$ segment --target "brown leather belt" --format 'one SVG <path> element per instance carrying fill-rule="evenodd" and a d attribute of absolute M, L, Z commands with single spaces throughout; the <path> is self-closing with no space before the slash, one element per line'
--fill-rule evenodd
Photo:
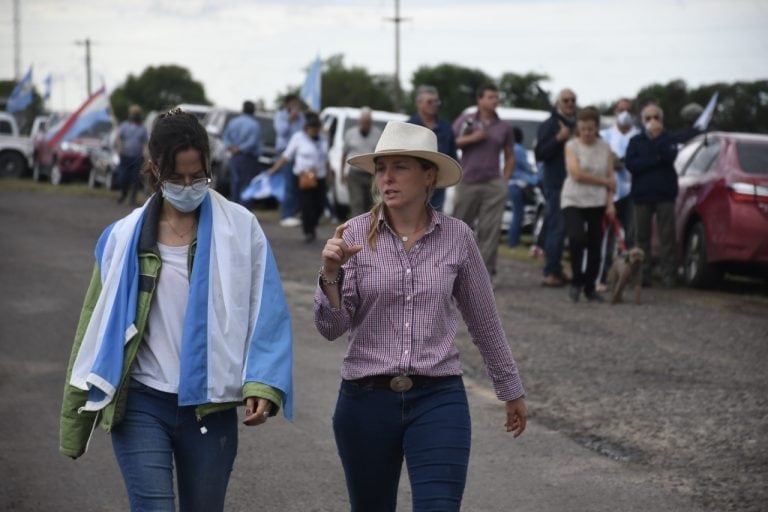
<path fill-rule="evenodd" d="M 450 377 L 436 377 L 417 375 L 398 375 L 394 376 L 390 375 L 380 375 L 378 376 L 372 376 L 350 381 L 362 386 L 370 386 L 377 389 L 389 389 L 396 392 L 404 392 L 414 388 L 419 388 Z"/>

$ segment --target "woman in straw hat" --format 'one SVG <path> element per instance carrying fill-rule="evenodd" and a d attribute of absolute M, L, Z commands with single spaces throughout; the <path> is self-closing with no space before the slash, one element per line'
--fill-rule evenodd
<path fill-rule="evenodd" d="M 322 251 L 319 285 L 315 297 L 315 324 L 322 335 L 332 341 L 349 330 L 349 348 L 342 367 L 342 382 L 333 421 L 336 442 L 345 472 L 352 511 L 395 511 L 398 484 L 403 460 L 407 463 L 412 488 L 413 510 L 459 510 L 465 484 L 470 446 L 470 419 L 457 348 L 453 345 L 458 323 L 457 306 L 484 358 L 498 398 L 506 403 L 506 429 L 517 438 L 525 428 L 527 415 L 523 387 L 496 309 L 491 283 L 470 227 L 431 208 L 428 201 L 435 188 L 455 185 L 462 175 L 456 160 L 437 152 L 436 136 L 429 128 L 392 121 L 385 128 L 374 153 L 355 156 L 348 163 L 373 174 L 376 203 L 371 211 L 340 225 Z"/>

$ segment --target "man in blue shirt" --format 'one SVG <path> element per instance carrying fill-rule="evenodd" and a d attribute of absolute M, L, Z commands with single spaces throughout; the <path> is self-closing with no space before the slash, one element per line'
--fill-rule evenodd
<path fill-rule="evenodd" d="M 144 150 L 148 140 L 148 133 L 142 122 L 142 109 L 137 105 L 132 105 L 129 109 L 128 119 L 120 124 L 115 142 L 115 145 L 119 155 L 119 175 L 121 182 L 121 194 L 117 202 L 122 203 L 127 197 L 130 190 L 130 200 L 132 205 L 137 206 L 137 193 L 141 187 L 139 173 L 143 163 Z"/>
<path fill-rule="evenodd" d="M 231 120 L 227 125 L 223 134 L 224 145 L 231 154 L 230 165 L 230 200 L 245 205 L 240 196 L 244 189 L 258 172 L 258 161 L 261 146 L 260 137 L 260 125 L 253 115 L 255 111 L 255 104 L 250 101 L 244 101 L 242 114 Z"/>
<path fill-rule="evenodd" d="M 300 103 L 298 97 L 293 94 L 287 94 L 283 101 L 283 107 L 276 112 L 273 122 L 276 134 L 276 154 L 281 154 L 285 150 L 292 135 L 304 129 L 305 118 L 300 109 Z M 299 209 L 297 177 L 293 173 L 293 163 L 287 162 L 279 172 L 283 174 L 285 186 L 284 198 L 280 205 L 281 225 L 288 227 L 299 226 L 300 222 L 296 215 Z"/>
<path fill-rule="evenodd" d="M 521 129 L 515 126 L 513 132 L 515 143 L 513 150 L 514 156 L 514 164 L 512 176 L 508 182 L 509 197 L 513 205 L 513 214 L 508 233 L 508 243 L 509 247 L 515 247 L 519 244 L 525 210 L 525 205 L 524 192 L 527 187 L 536 185 L 538 182 L 538 177 L 534 172 L 528 160 L 528 154 L 526 148 L 522 145 L 523 137 L 523 133 Z"/>
<path fill-rule="evenodd" d="M 410 117 L 407 122 L 427 127 L 432 130 L 437 137 L 438 151 L 451 157 L 457 159 L 455 139 L 451 124 L 437 115 L 440 104 L 438 89 L 430 85 L 422 85 L 417 88 L 415 104 L 417 112 Z M 430 202 L 437 211 L 441 211 L 445 200 L 445 188 L 436 188 Z"/>

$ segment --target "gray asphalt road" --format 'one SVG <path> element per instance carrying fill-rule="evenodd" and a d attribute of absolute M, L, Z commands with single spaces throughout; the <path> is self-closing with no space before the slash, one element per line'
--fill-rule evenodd
<path fill-rule="evenodd" d="M 766 474 L 766 378 L 764 373 L 767 303 L 720 294 L 701 297 L 684 291 L 648 291 L 648 305 L 616 307 L 568 304 L 564 292 L 540 289 L 536 269 L 528 262 L 503 261 L 498 301 L 527 385 L 533 418 L 525 435 L 516 441 L 503 431 L 503 409 L 493 396 L 475 350 L 463 334 L 459 341 L 468 376 L 473 428 L 473 451 L 464 507 L 467 511 L 613 511 L 755 510 L 766 489 L 756 485 Z M 0 494 L 0 509 L 20 511 L 75 510 L 83 512 L 127 510 L 127 502 L 107 434 L 96 432 L 88 454 L 75 462 L 57 453 L 58 414 L 64 372 L 74 330 L 92 264 L 92 247 L 103 226 L 128 212 L 109 198 L 19 191 L 0 185 Z M 314 275 L 321 245 L 305 246 L 297 229 L 282 229 L 268 215 L 262 223 L 272 242 L 291 305 L 295 332 L 296 419 L 291 423 L 275 418 L 259 429 L 241 427 L 239 452 L 228 496 L 228 510 L 303 511 L 346 511 L 346 492 L 330 426 L 344 342 L 327 343 L 315 333 L 311 315 Z M 720 478 L 716 470 L 698 474 L 716 456 L 729 465 L 732 478 Z M 411 510 L 405 476 L 400 498 L 401 510 Z M 739 435 L 737 452 L 722 438 Z M 725 494 L 727 501 L 710 499 Z"/>

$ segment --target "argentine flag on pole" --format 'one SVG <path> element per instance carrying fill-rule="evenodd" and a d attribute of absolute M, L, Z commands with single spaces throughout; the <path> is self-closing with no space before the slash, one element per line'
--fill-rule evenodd
<path fill-rule="evenodd" d="M 14 88 L 10 96 L 7 101 L 6 108 L 6 112 L 13 113 L 21 111 L 25 109 L 31 104 L 33 99 L 32 66 L 30 68 Z"/>
<path fill-rule="evenodd" d="M 699 117 L 695 122 L 693 126 L 700 130 L 705 131 L 713 116 L 714 112 L 716 106 L 719 93 L 716 91 L 712 96 L 707 105 Z"/>
<path fill-rule="evenodd" d="M 321 107 L 321 68 L 322 64 L 319 55 L 318 55 L 308 71 L 307 76 L 299 95 L 302 100 L 308 105 L 310 109 L 316 112 L 319 112 Z"/>
<path fill-rule="evenodd" d="M 67 141 L 79 136 L 101 122 L 111 123 L 111 117 L 109 111 L 109 102 L 104 85 L 91 95 L 75 112 L 63 119 L 49 130 L 46 139 L 47 144 L 52 147 L 61 142 Z"/>

